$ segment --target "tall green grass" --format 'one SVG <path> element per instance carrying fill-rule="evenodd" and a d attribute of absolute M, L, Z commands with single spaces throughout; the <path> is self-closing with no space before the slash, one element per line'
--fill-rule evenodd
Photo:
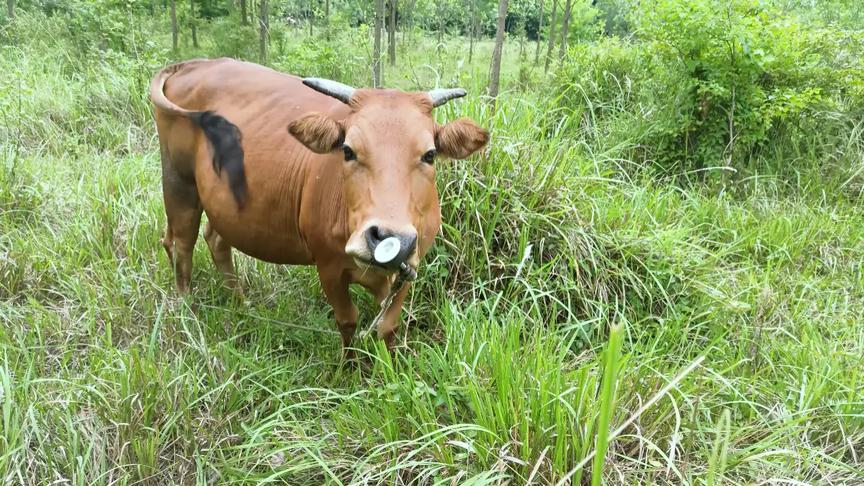
<path fill-rule="evenodd" d="M 274 266 L 237 256 L 247 302 L 235 302 L 224 290 L 202 244 L 195 252 L 194 295 L 182 300 L 173 293 L 170 267 L 158 242 L 163 226 L 157 147 L 142 79 L 167 60 L 164 24 L 151 58 L 112 54 L 80 64 L 60 25 L 22 12 L 14 27 L 30 41 L 0 50 L 3 166 L 0 177 L 0 477 L 5 483 L 154 484 L 556 484 L 720 484 L 771 483 L 854 484 L 864 476 L 864 379 L 860 363 L 864 348 L 864 215 L 860 210 L 862 146 L 850 139 L 834 172 L 820 171 L 823 162 L 799 153 L 797 177 L 761 173 L 717 187 L 662 180 L 617 148 L 635 146 L 624 130 L 610 147 L 588 143 L 591 128 L 546 97 L 538 67 L 536 87 L 522 94 L 515 89 L 519 63 L 513 48 L 506 51 L 505 91 L 494 113 L 481 95 L 486 65 L 459 63 L 464 54 L 458 39 L 450 39 L 440 68 L 424 69 L 429 41 L 421 38 L 401 66 L 384 74 L 395 85 L 408 88 L 458 78 L 473 95 L 436 113 L 443 120 L 469 115 L 492 132 L 489 149 L 470 160 L 438 164 L 445 227 L 406 303 L 402 345 L 393 357 L 372 340 L 357 343 L 372 364 L 358 370 L 341 368 L 338 336 L 312 269 Z M 376 308 L 362 296 L 361 319 L 372 319 Z M 345 81 L 363 84 L 365 73 L 346 73 Z"/>

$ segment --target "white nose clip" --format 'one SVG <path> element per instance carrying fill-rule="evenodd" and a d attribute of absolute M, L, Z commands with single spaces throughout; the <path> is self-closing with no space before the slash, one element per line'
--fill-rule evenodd
<path fill-rule="evenodd" d="M 381 264 L 385 264 L 391 262 L 399 253 L 401 249 L 401 244 L 398 238 L 394 237 L 388 237 L 382 241 L 375 247 L 374 256 L 375 261 Z"/>

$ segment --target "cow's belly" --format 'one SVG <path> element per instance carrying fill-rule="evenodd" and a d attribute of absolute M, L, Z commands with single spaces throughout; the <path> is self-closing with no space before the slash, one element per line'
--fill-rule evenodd
<path fill-rule="evenodd" d="M 220 220 L 218 216 L 213 217 L 207 212 L 208 217 L 217 233 L 231 246 L 241 252 L 254 258 L 271 263 L 303 265 L 314 263 L 307 249 L 304 242 L 298 238 L 292 238 L 285 234 L 281 234 L 262 228 L 239 225 Z"/>
<path fill-rule="evenodd" d="M 312 256 L 298 228 L 297 211 L 298 198 L 282 189 L 285 185 L 280 174 L 270 174 L 269 178 L 256 167 L 247 168 L 248 197 L 245 206 L 240 209 L 228 187 L 225 174 L 218 175 L 213 171 L 208 154 L 206 159 L 200 156 L 196 166 L 196 183 L 205 214 L 212 227 L 229 245 L 245 254 L 264 261 L 283 264 L 313 264 Z"/>

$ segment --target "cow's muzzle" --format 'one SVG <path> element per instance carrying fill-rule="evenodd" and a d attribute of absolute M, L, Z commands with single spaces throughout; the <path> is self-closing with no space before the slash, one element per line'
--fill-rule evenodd
<path fill-rule="evenodd" d="M 395 232 L 389 231 L 377 225 L 373 225 L 366 229 L 364 236 L 368 250 L 372 256 L 371 262 L 375 265 L 392 270 L 396 270 L 409 259 L 416 249 L 417 235 L 415 231 Z"/>
<path fill-rule="evenodd" d="M 409 263 L 417 248 L 417 233 L 413 228 L 396 231 L 388 229 L 382 226 L 373 224 L 352 237 L 345 250 L 348 254 L 358 260 L 377 267 L 389 270 L 398 270 L 403 263 Z"/>

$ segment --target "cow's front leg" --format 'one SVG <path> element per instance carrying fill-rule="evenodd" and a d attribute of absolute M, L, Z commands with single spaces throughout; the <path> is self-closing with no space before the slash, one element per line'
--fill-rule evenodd
<path fill-rule="evenodd" d="M 357 327 L 358 311 L 351 299 L 349 292 L 350 276 L 340 267 L 324 268 L 318 267 L 319 278 L 326 297 L 333 309 L 336 322 L 342 338 L 343 351 L 345 359 L 353 359 L 354 353 L 350 346 Z"/>
<path fill-rule="evenodd" d="M 410 282 L 406 282 L 403 287 L 394 297 L 389 307 L 385 312 L 383 317 L 377 328 L 377 336 L 384 341 L 389 351 L 394 347 L 396 331 L 398 329 L 402 307 L 410 286 Z M 389 280 L 373 291 L 379 304 L 389 295 L 391 289 Z"/>

